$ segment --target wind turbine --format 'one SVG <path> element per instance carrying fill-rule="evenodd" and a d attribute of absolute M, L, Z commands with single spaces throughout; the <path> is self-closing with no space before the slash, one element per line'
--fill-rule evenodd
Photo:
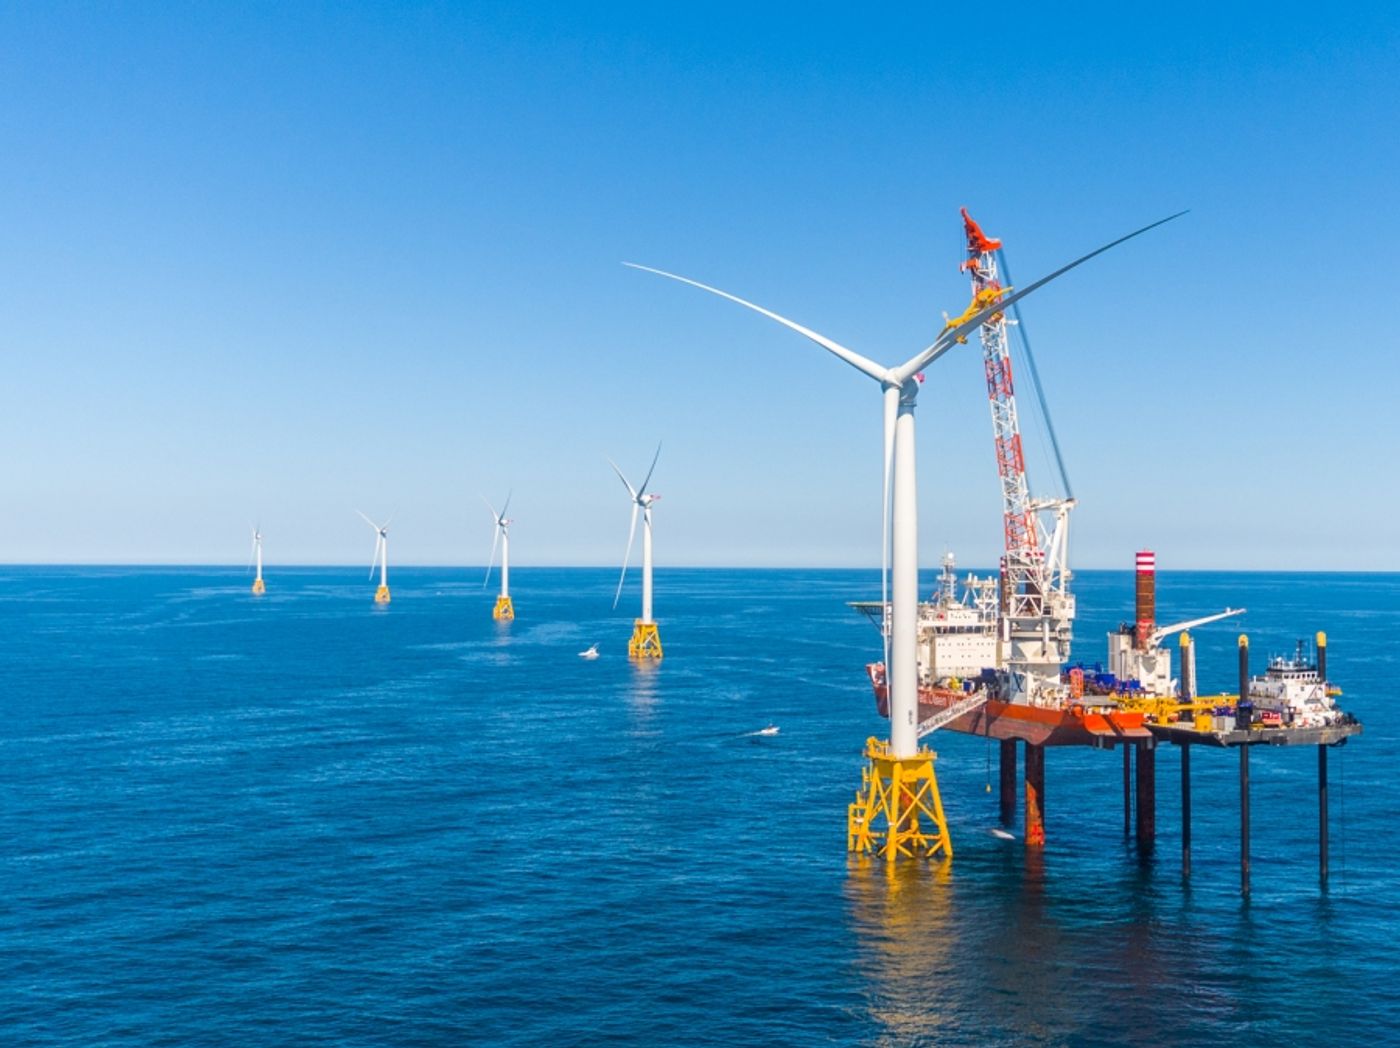
<path fill-rule="evenodd" d="M 652 615 L 653 575 L 651 507 L 661 496 L 647 491 L 661 448 L 659 443 L 652 463 L 640 487 L 635 489 L 614 462 L 608 460 L 626 488 L 632 503 L 631 522 L 628 541 L 613 607 L 617 608 L 630 559 L 639 511 L 643 519 L 643 557 L 642 604 L 641 617 L 634 622 L 634 630 L 628 646 L 629 657 L 660 659 L 663 653 L 658 630 Z"/>
<path fill-rule="evenodd" d="M 250 558 L 256 565 L 256 574 L 251 590 L 254 595 L 261 595 L 265 593 L 265 585 L 262 570 L 262 537 L 259 526 L 254 526 L 252 530 L 252 552 Z"/>
<path fill-rule="evenodd" d="M 483 496 L 483 500 L 490 512 L 495 526 L 491 555 L 483 585 L 483 589 L 488 585 L 498 541 L 501 548 L 501 582 L 500 591 L 493 610 L 493 619 L 500 621 L 510 621 L 514 619 L 513 603 L 509 593 L 509 526 L 515 522 L 506 517 L 511 496 L 509 493 L 501 512 L 497 514 L 492 505 Z"/>
<path fill-rule="evenodd" d="M 888 747 L 871 746 L 866 752 L 871 759 L 870 782 L 879 777 L 896 786 L 882 793 L 872 787 L 871 797 L 879 795 L 885 804 L 893 793 L 893 808 L 884 808 L 890 824 L 885 854 L 892 859 L 910 844 L 907 810 L 901 816 L 899 798 L 915 787 L 898 787 L 899 781 L 931 783 L 941 838 L 913 844 L 931 854 L 941 846 L 951 855 L 932 773 L 932 753 L 919 751 L 917 714 L 918 704 L 917 635 L 918 596 L 917 507 L 915 456 L 915 408 L 923 370 L 997 313 L 1084 262 L 1186 212 L 1179 212 L 1102 246 L 1020 290 L 996 289 L 991 295 L 976 297 L 963 315 L 950 319 L 932 344 L 900 364 L 886 367 L 804 326 L 728 292 L 673 273 L 631 263 L 623 264 L 696 287 L 759 313 L 813 341 L 879 384 L 883 399 L 882 542 L 890 569 L 890 623 L 887 638 L 887 678 L 889 690 L 890 736 Z M 917 817 L 911 831 L 918 837 Z M 858 817 L 853 805 L 852 825 Z"/>
<path fill-rule="evenodd" d="M 373 600 L 378 604 L 386 604 L 390 602 L 390 590 L 387 583 L 387 538 L 389 519 L 382 525 L 377 524 L 362 512 L 357 510 L 358 515 L 376 532 L 376 544 L 370 567 L 370 578 L 373 578 L 375 560 L 379 563 L 380 581 Z"/>

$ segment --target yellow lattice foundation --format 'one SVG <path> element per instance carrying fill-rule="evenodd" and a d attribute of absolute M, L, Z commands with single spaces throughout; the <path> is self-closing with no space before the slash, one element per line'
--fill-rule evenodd
<path fill-rule="evenodd" d="M 630 640 L 628 648 L 629 656 L 633 658 L 645 658 L 660 659 L 663 653 L 657 626 L 654 622 L 647 622 L 639 619 L 634 621 L 634 631 Z"/>
<path fill-rule="evenodd" d="M 263 595 L 265 592 L 265 584 L 263 579 L 259 578 L 253 582 L 251 591 L 253 595 Z"/>
<path fill-rule="evenodd" d="M 390 591 L 388 585 L 382 585 L 377 588 L 374 600 L 376 604 L 386 604 L 390 602 Z"/>
<path fill-rule="evenodd" d="M 934 770 L 935 753 L 925 747 L 911 757 L 897 760 L 889 755 L 888 744 L 871 736 L 864 751 L 869 764 L 862 771 L 862 786 L 848 810 L 848 851 L 881 855 L 891 862 L 901 856 L 951 859 L 953 853 Z"/>
<path fill-rule="evenodd" d="M 500 621 L 509 621 L 515 619 L 512 600 L 508 595 L 500 595 L 497 599 L 493 612 L 493 619 Z"/>

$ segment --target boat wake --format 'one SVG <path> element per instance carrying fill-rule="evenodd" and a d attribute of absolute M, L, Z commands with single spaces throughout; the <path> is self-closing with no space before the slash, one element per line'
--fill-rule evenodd
<path fill-rule="evenodd" d="M 774 725 L 770 725 L 756 731 L 744 733 L 741 737 L 764 737 L 775 736 L 780 733 L 780 729 Z"/>

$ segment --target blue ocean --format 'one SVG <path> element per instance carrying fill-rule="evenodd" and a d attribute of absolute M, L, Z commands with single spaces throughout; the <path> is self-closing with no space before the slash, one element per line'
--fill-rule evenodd
<path fill-rule="evenodd" d="M 0 572 L 0 1041 L 7 1045 L 482 1045 L 587 1044 L 1269 1045 L 1395 1043 L 1400 1025 L 1400 786 L 1397 782 L 1400 575 L 1160 573 L 1157 617 L 1166 622 L 1244 605 L 1246 616 L 1196 631 L 1202 690 L 1233 690 L 1237 633 L 1248 632 L 1257 664 L 1321 629 L 1329 634 L 1329 671 L 1366 733 L 1331 752 L 1332 880 L 1319 887 L 1315 749 L 1253 751 L 1253 896 L 1239 895 L 1238 762 L 1233 751 L 1195 752 L 1192 878 L 1181 878 L 1177 750 L 1158 750 L 1157 848 L 1145 855 L 1123 833 L 1120 754 L 1052 748 L 1046 758 L 1047 846 L 1041 854 L 998 836 L 995 744 L 942 732 L 933 739 L 956 855 L 947 868 L 847 858 L 844 827 L 867 736 L 884 733 L 862 667 L 880 653 L 877 631 L 845 603 L 879 595 L 876 571 L 658 570 L 656 608 L 666 655 L 659 665 L 635 666 L 625 656 L 637 592 L 611 611 L 614 571 L 517 568 L 514 624 L 495 624 L 479 569 L 395 569 L 392 605 L 376 608 L 362 569 L 269 568 L 267 596 L 252 598 L 246 573 L 235 569 L 7 568 Z M 1076 658 L 1103 659 L 1104 633 L 1132 615 L 1131 572 L 1080 572 Z"/>

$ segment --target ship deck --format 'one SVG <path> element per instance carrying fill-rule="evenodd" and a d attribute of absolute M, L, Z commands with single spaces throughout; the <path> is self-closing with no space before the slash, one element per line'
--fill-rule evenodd
<path fill-rule="evenodd" d="M 1247 730 L 1211 731 L 1199 731 L 1189 724 L 1151 724 L 1146 727 L 1156 739 L 1179 745 L 1203 745 L 1224 748 L 1261 745 L 1278 746 L 1303 745 L 1340 745 L 1363 731 L 1363 726 L 1359 721 L 1317 728 L 1267 727 L 1253 727 Z"/>

